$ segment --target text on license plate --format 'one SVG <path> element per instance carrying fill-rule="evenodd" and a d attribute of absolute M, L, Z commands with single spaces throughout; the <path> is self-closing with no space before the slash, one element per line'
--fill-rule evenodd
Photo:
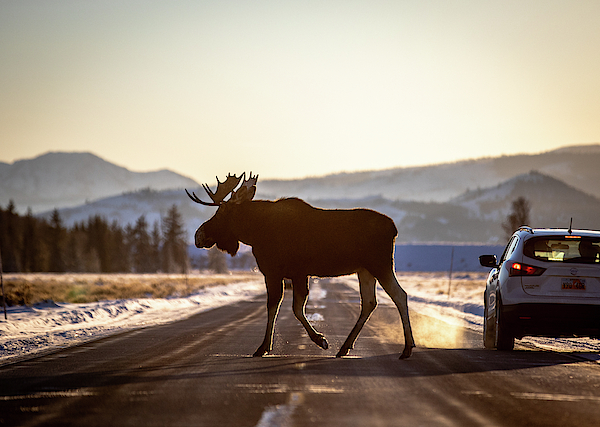
<path fill-rule="evenodd" d="M 585 279 L 577 278 L 563 278 L 562 281 L 562 289 L 565 290 L 585 290 L 586 288 L 586 283 Z"/>

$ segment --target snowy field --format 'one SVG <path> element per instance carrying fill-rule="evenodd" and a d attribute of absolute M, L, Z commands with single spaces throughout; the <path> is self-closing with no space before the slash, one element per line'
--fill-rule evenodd
<path fill-rule="evenodd" d="M 39 304 L 32 307 L 8 307 L 8 321 L 0 317 L 0 365 L 34 354 L 75 345 L 112 334 L 138 328 L 162 324 L 179 320 L 201 312 L 264 294 L 265 290 L 261 276 L 245 282 L 208 287 L 186 298 L 150 298 L 107 301 L 84 304 L 52 303 Z M 446 273 L 398 273 L 399 280 L 409 295 L 409 305 L 410 309 L 445 322 L 481 332 L 483 321 L 483 296 L 485 273 L 454 273 L 449 294 L 449 281 Z M 571 352 L 590 360 L 600 361 L 600 341 L 586 338 L 568 339 L 526 338 L 516 343 L 556 351 Z M 437 331 L 427 331 L 415 329 L 415 338 L 419 347 L 454 348 L 458 346 L 459 339 L 441 334 Z M 353 275 L 336 280 L 342 280 L 358 291 L 358 283 Z M 378 295 L 380 304 L 393 304 L 386 294 L 379 288 Z M 326 292 L 325 283 L 316 281 L 313 287 L 316 292 Z"/>
<path fill-rule="evenodd" d="M 264 282 L 258 277 L 254 280 L 245 282 L 207 287 L 188 297 L 182 298 L 145 298 L 109 301 L 82 304 L 62 303 L 48 303 L 36 304 L 31 307 L 23 306 L 7 307 L 8 320 L 4 320 L 4 312 L 0 318 L 0 365 L 25 356 L 57 348 L 67 347 L 112 334 L 138 328 L 168 323 L 186 318 L 192 315 L 238 301 L 252 298 L 265 293 Z"/>

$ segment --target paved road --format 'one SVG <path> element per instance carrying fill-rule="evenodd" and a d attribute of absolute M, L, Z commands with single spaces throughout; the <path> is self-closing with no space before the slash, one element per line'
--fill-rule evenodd
<path fill-rule="evenodd" d="M 334 280 L 326 286 L 327 295 L 317 288 L 308 311 L 316 321 L 317 328 L 327 336 L 331 349 L 324 351 L 312 344 L 291 312 L 291 298 L 285 298 L 277 325 L 274 355 L 263 358 L 248 357 L 262 341 L 266 313 L 264 300 L 249 301 L 210 311 L 176 323 L 126 333 L 0 368 L 0 425 L 25 426 L 50 425 L 73 426 L 310 426 L 578 426 L 597 425 L 600 421 L 600 364 L 581 361 L 570 355 L 523 349 L 508 354 L 481 349 L 480 335 L 412 313 L 417 345 L 428 329 L 441 338 L 451 338 L 453 348 L 418 347 L 409 360 L 398 361 L 402 340 L 398 313 L 389 306 L 379 306 L 360 336 L 350 358 L 336 359 L 334 355 L 352 326 L 358 313 L 357 293 Z"/>

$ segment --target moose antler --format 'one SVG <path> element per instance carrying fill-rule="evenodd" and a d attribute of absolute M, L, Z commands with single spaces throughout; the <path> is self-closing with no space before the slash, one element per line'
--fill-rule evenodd
<path fill-rule="evenodd" d="M 220 180 L 216 176 L 217 182 L 217 190 L 213 193 L 207 185 L 203 184 L 204 189 L 212 200 L 212 203 L 202 201 L 193 191 L 191 195 L 187 190 L 185 190 L 187 194 L 194 202 L 207 206 L 219 206 L 223 201 L 226 196 L 232 192 L 243 178 L 245 178 L 245 173 L 239 177 L 237 177 L 234 175 L 228 174 L 227 179 L 223 182 L 218 181 Z"/>
<path fill-rule="evenodd" d="M 256 190 L 256 186 L 258 175 L 252 176 L 252 172 L 249 173 L 250 177 L 247 181 L 245 178 L 245 172 L 243 175 L 244 181 L 238 190 L 233 193 L 230 200 L 236 203 L 240 203 L 247 200 L 252 200 L 255 194 Z"/>

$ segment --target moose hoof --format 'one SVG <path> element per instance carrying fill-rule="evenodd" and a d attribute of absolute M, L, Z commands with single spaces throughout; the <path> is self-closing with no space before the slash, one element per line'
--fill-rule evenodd
<path fill-rule="evenodd" d="M 267 354 L 268 352 L 269 351 L 262 348 L 258 348 L 253 355 L 253 357 L 261 357 Z"/>
<path fill-rule="evenodd" d="M 410 357 L 412 353 L 412 348 L 415 346 L 405 346 L 405 347 L 402 353 L 399 358 L 400 359 L 405 359 Z"/>
<path fill-rule="evenodd" d="M 345 349 L 342 347 L 336 355 L 336 358 L 340 358 L 346 356 L 349 352 L 350 349 Z"/>
<path fill-rule="evenodd" d="M 321 336 L 318 336 L 316 341 L 314 342 L 323 349 L 328 349 L 328 346 L 329 348 L 328 342 L 324 336 L 320 335 Z"/>

